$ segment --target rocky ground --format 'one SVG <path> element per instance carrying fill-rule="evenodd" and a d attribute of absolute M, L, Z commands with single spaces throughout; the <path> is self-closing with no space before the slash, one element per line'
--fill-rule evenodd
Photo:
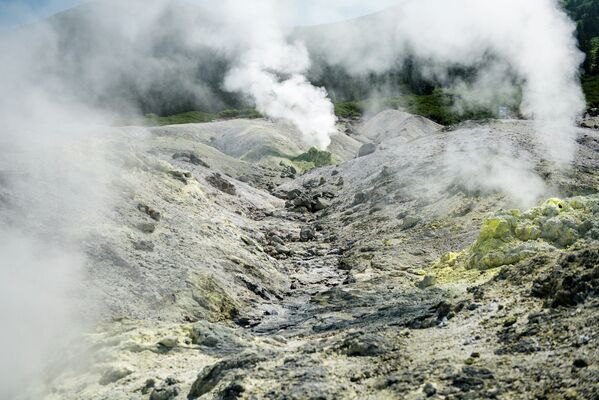
<path fill-rule="evenodd" d="M 531 123 L 524 121 L 489 121 L 444 128 L 428 120 L 396 111 L 386 111 L 367 121 L 342 122 L 330 148 L 336 164 L 304 172 L 289 159 L 307 151 L 295 130 L 279 122 L 240 120 L 150 129 L 125 128 L 114 131 L 112 160 L 122 168 L 113 212 L 90 231 L 80 234 L 89 258 L 88 289 L 102 307 L 95 312 L 108 316 L 78 344 L 87 356 L 64 360 L 68 367 L 48 379 L 49 399 L 435 399 L 599 399 L 599 235 L 599 131 L 580 128 L 576 161 L 569 168 L 552 165 L 538 149 Z"/>

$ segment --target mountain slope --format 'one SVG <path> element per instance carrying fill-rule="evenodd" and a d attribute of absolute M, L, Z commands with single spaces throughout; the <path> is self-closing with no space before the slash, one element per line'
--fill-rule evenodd
<path fill-rule="evenodd" d="M 286 166 L 271 162 L 271 155 L 248 158 L 234 146 L 244 140 L 255 141 L 254 146 L 289 143 L 278 151 L 292 153 L 297 136 L 284 127 L 260 121 L 236 121 L 152 129 L 144 141 L 134 129 L 106 133 L 120 150 L 113 156 L 122 163 L 125 186 L 114 213 L 97 226 L 85 241 L 90 255 L 88 284 L 103 293 L 110 316 L 84 343 L 90 348 L 87 368 L 67 371 L 49 381 L 51 399 L 88 399 L 373 398 L 423 398 L 436 395 L 451 399 L 518 396 L 595 398 L 597 365 L 597 231 L 599 223 L 596 188 L 599 183 L 597 151 L 599 138 L 596 130 L 580 129 L 577 158 L 571 171 L 552 167 L 532 145 L 536 140 L 530 122 L 500 121 L 443 129 L 425 121 L 428 130 L 414 130 L 410 116 L 385 113 L 353 131 L 383 127 L 382 134 L 372 134 L 379 148 L 371 154 L 294 176 Z M 498 211 L 525 201 L 532 205 L 541 204 L 525 213 Z M 514 181 L 496 180 L 497 170 L 514 172 Z M 521 236 L 528 224 L 539 227 L 539 236 Z M 557 194 L 578 197 L 564 200 L 541 200 Z M 342 140 L 368 141 L 357 133 Z M 569 242 L 560 242 L 561 232 L 568 232 Z M 394 116 L 393 132 L 384 130 Z"/>

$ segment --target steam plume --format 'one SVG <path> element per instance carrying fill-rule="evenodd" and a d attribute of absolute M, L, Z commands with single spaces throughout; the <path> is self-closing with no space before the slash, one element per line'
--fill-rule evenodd
<path fill-rule="evenodd" d="M 211 106 L 218 102 L 209 83 L 195 75 L 197 68 L 218 56 L 227 61 L 223 78 L 218 84 L 249 96 L 264 114 L 294 122 L 310 144 L 325 148 L 336 125 L 332 105 L 323 89 L 312 86 L 305 77 L 316 54 L 356 75 L 393 70 L 409 57 L 416 57 L 426 76 L 434 80 L 461 87 L 469 102 L 491 104 L 523 88 L 522 113 L 535 118 L 539 141 L 546 147 L 548 156 L 559 163 L 570 161 L 575 147 L 573 123 L 584 104 L 576 73 L 582 58 L 573 36 L 574 26 L 554 0 L 406 0 L 372 20 L 336 25 L 328 30 L 316 29 L 316 39 L 289 36 L 279 3 L 273 0 L 260 2 L 228 1 L 208 6 L 200 20 L 186 7 L 181 13 L 170 10 L 171 1 L 110 1 L 85 6 L 90 13 L 72 14 L 71 22 L 88 30 L 63 33 L 52 22 L 5 34 L 0 41 L 0 88 L 0 152 L 0 319 L 4 325 L 0 339 L 11 351 L 0 359 L 0 398 L 18 398 L 26 383 L 36 379 L 55 349 L 65 344 L 64 331 L 77 331 L 81 322 L 72 316 L 70 290 L 80 283 L 86 257 L 79 247 L 81 228 L 92 224 L 90 219 L 110 208 L 109 178 L 117 175 L 105 159 L 101 137 L 112 120 L 105 108 L 135 110 L 141 107 L 124 94 L 139 93 L 141 98 L 156 88 L 173 88 L 175 100 L 184 92 Z M 455 66 L 478 67 L 474 86 L 452 80 L 448 71 Z M 65 52 L 61 47 L 65 39 L 79 40 Z M 466 180 L 475 169 L 469 168 L 460 173 Z M 504 187 L 495 181 L 489 189 Z M 514 180 L 518 174 L 512 169 L 509 174 Z"/>
<path fill-rule="evenodd" d="M 450 85 L 461 84 L 448 73 L 454 67 L 473 67 L 478 72 L 473 85 L 467 87 L 470 102 L 488 104 L 489 94 L 513 96 L 522 87 L 521 114 L 534 118 L 539 141 L 551 160 L 560 163 L 568 163 L 574 155 L 575 121 L 584 108 L 585 104 L 578 78 L 578 71 L 584 55 L 578 50 L 574 35 L 575 25 L 566 15 L 556 0 L 506 1 L 484 0 L 404 0 L 391 10 L 355 24 L 340 24 L 326 31 L 318 31 L 318 37 L 307 37 L 311 47 L 332 64 L 342 66 L 353 74 L 380 73 L 397 68 L 410 56 L 417 60 L 425 76 L 435 81 Z"/>
<path fill-rule="evenodd" d="M 224 83 L 227 90 L 240 92 L 249 95 L 254 100 L 259 111 L 271 117 L 289 120 L 299 128 L 308 144 L 324 149 L 330 144 L 330 134 L 334 132 L 336 119 L 331 101 L 329 100 L 325 89 L 314 87 L 304 76 L 310 65 L 309 53 L 301 42 L 290 43 L 284 30 L 274 1 L 264 1 L 257 3 L 243 3 L 236 1 L 229 1 L 227 10 L 223 15 L 228 17 L 230 23 L 234 26 L 246 28 L 242 52 L 235 65 L 227 75 Z M 253 21 L 248 25 L 247 20 Z M 271 17 L 264 20 L 264 16 Z M 259 25 L 255 21 L 262 21 Z"/>

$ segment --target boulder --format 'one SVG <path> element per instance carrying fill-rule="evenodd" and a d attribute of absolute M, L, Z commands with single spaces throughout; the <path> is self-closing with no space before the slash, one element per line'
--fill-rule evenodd
<path fill-rule="evenodd" d="M 236 189 L 234 185 L 222 177 L 220 173 L 216 173 L 206 178 L 207 182 L 222 192 L 231 195 L 236 195 Z"/>
<path fill-rule="evenodd" d="M 172 377 L 168 377 L 163 384 L 159 387 L 154 389 L 150 396 L 150 400 L 172 400 L 176 399 L 179 394 L 180 394 L 181 390 L 176 384 L 176 380 Z"/>
<path fill-rule="evenodd" d="M 358 154 L 358 158 L 363 157 L 369 155 L 373 153 L 377 150 L 377 145 L 373 143 L 367 143 L 363 145 L 359 148 Z"/>
<path fill-rule="evenodd" d="M 193 164 L 194 165 L 201 166 L 205 168 L 210 168 L 210 166 L 205 162 L 198 157 L 194 152 L 188 151 L 181 151 L 183 152 L 178 152 L 174 154 L 173 154 L 172 158 L 175 160 L 181 161 Z"/>
<path fill-rule="evenodd" d="M 300 234 L 300 240 L 303 242 L 307 242 L 313 240 L 315 237 L 315 232 L 313 228 L 311 227 L 306 226 L 301 229 Z"/>

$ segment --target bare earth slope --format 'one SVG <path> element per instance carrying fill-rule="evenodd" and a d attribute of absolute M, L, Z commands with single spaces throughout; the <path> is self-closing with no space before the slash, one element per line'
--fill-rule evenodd
<path fill-rule="evenodd" d="M 388 112 L 347 131 L 359 133 L 352 137 L 339 132 L 331 148 L 340 164 L 293 175 L 283 160 L 308 150 L 293 129 L 265 121 L 233 121 L 152 129 L 122 128 L 109 135 L 119 150 L 112 155 L 124 170 L 115 211 L 83 238 L 90 258 L 88 285 L 102 301 L 105 320 L 83 342 L 92 349 L 84 363 L 48 380 L 49 399 L 399 399 L 450 398 L 595 399 L 599 397 L 599 198 L 596 194 L 599 176 L 599 132 L 581 128 L 577 158 L 572 168 L 556 168 L 537 153 L 531 124 L 525 121 L 493 121 L 483 124 L 470 123 L 448 129 L 406 113 Z M 376 152 L 354 159 L 361 144 L 367 140 L 377 144 Z"/>

